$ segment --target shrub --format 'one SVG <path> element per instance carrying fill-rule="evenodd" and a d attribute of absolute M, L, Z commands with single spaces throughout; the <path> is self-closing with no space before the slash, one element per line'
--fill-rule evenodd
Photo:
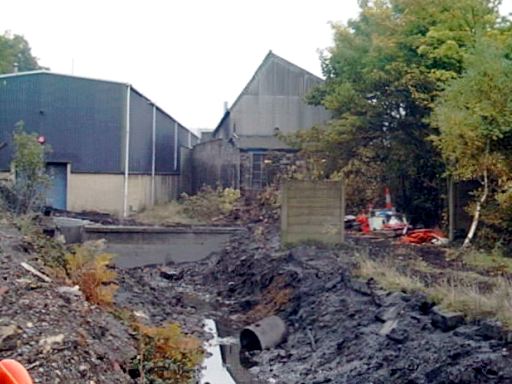
<path fill-rule="evenodd" d="M 185 383 L 189 383 L 195 378 L 198 366 L 203 359 L 204 354 L 200 340 L 192 336 L 185 335 L 178 324 L 173 323 L 158 327 L 150 327 L 142 325 L 137 326 L 140 337 L 140 353 L 135 363 L 135 367 L 139 372 L 143 383 L 157 384 L 164 383 L 173 383 L 178 384 Z"/>
<path fill-rule="evenodd" d="M 97 242 L 91 242 L 76 246 L 65 256 L 67 273 L 73 284 L 78 285 L 88 301 L 95 304 L 102 305 L 111 305 L 113 301 L 113 297 L 118 287 L 115 283 L 117 273 L 108 267 L 113 258 L 112 254 L 103 252 L 103 243 L 99 241 Z"/>
<path fill-rule="evenodd" d="M 23 246 L 26 251 L 35 253 L 40 260 L 48 267 L 52 269 L 52 275 L 63 276 L 66 263 L 65 256 L 67 251 L 65 245 L 55 240 L 44 233 L 42 227 L 38 222 L 40 216 L 33 214 L 13 216 L 11 218 L 12 222 L 23 236 Z"/>
<path fill-rule="evenodd" d="M 190 196 L 186 194 L 182 194 L 182 204 L 184 213 L 190 217 L 202 220 L 214 220 L 230 214 L 234 208 L 235 204 L 240 199 L 240 191 L 232 188 L 227 188 L 217 187 L 215 190 L 208 186 L 207 186 L 204 187 L 195 195 Z"/>
<path fill-rule="evenodd" d="M 5 200 L 17 214 L 24 214 L 42 207 L 47 189 L 50 183 L 50 178 L 46 173 L 45 155 L 51 150 L 48 146 L 42 146 L 37 139 L 37 134 L 33 133 L 29 134 L 24 131 L 24 126 L 21 121 L 16 126 L 13 136 L 14 149 L 13 166 L 16 173 L 16 177 L 12 188 L 12 192 L 4 191 L 3 195 Z"/>

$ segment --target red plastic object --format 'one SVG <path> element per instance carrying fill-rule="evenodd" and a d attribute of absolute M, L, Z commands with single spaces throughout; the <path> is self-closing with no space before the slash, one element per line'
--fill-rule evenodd
<path fill-rule="evenodd" d="M 22 364 L 15 360 L 9 359 L 5 359 L 0 361 L 0 384 L 34 384 L 29 374 Z"/>
<path fill-rule="evenodd" d="M 404 236 L 401 240 L 402 242 L 412 244 L 418 244 L 431 243 L 436 240 L 441 240 L 446 237 L 441 231 L 432 229 L 420 229 L 411 231 Z"/>
<path fill-rule="evenodd" d="M 360 224 L 361 230 L 364 233 L 369 233 L 370 231 L 369 221 L 368 217 L 364 214 L 360 214 L 356 217 L 356 221 Z"/>

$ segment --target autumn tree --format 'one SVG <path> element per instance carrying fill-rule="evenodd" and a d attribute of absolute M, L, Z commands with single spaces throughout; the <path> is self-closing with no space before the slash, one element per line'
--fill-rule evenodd
<path fill-rule="evenodd" d="M 476 191 L 473 212 L 473 220 L 463 245 L 468 246 L 475 235 L 482 211 L 486 206 L 499 207 L 501 212 L 499 225 L 504 229 L 512 228 L 512 214 L 506 215 L 507 210 L 512 213 L 512 34 L 495 32 L 481 39 L 474 50 L 466 59 L 467 70 L 462 77 L 452 81 L 435 104 L 432 120 L 439 128 L 439 133 L 433 140 L 440 150 L 451 174 L 457 181 L 479 181 L 482 187 Z"/>
<path fill-rule="evenodd" d="M 374 188 L 373 199 L 382 194 L 384 185 L 390 186 L 398 207 L 409 214 L 414 221 L 430 225 L 437 221 L 443 206 L 442 195 L 445 183 L 439 178 L 445 170 L 441 156 L 428 138 L 435 132 L 428 121 L 433 103 L 447 82 L 461 75 L 464 69 L 464 55 L 472 49 L 480 32 L 494 28 L 498 20 L 498 1 L 482 0 L 376 0 L 372 1 L 360 1 L 361 12 L 358 18 L 341 25 L 334 25 L 334 46 L 326 50 L 322 58 L 322 68 L 327 81 L 309 96 L 308 102 L 318 105 L 322 105 L 333 112 L 334 119 L 329 125 L 301 132 L 290 140 L 302 149 L 323 162 L 323 175 L 343 174 L 352 184 L 355 196 L 361 196 L 361 189 Z"/>

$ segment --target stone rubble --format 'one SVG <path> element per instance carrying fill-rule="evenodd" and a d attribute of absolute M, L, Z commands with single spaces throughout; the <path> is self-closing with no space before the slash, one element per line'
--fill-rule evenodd
<path fill-rule="evenodd" d="M 129 331 L 108 313 L 86 302 L 79 291 L 70 287 L 63 287 L 54 282 L 45 281 L 21 266 L 22 262 L 40 271 L 45 268 L 37 262 L 36 255 L 27 254 L 22 250 L 21 237 L 18 233 L 6 225 L 0 225 L 0 357 L 17 359 L 28 369 L 35 383 L 61 383 L 65 384 L 96 383 L 122 384 L 132 382 L 128 375 L 124 373 L 125 366 L 136 353 L 134 340 Z"/>

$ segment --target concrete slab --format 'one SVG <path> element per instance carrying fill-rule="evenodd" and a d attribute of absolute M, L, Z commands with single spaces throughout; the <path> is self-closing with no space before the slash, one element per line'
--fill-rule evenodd
<path fill-rule="evenodd" d="M 228 227 L 174 227 L 170 228 L 162 227 L 116 226 L 94 226 L 85 226 L 85 238 L 89 240 L 106 239 L 106 251 L 117 255 L 113 262 L 120 268 L 131 268 L 149 265 L 174 263 L 193 262 L 204 259 L 214 252 L 221 251 L 231 236 L 243 229 Z"/>

